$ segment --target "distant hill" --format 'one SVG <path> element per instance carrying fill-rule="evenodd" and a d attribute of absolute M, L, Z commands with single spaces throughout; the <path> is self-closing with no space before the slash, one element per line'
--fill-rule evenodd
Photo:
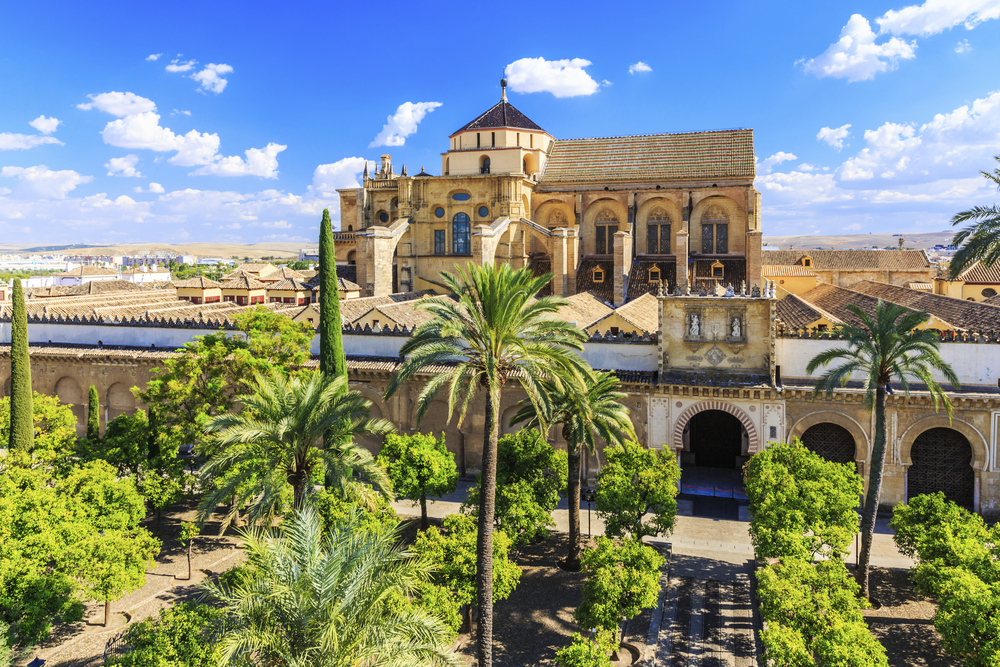
<path fill-rule="evenodd" d="M 280 258 L 297 258 L 299 249 L 315 244 L 296 242 L 270 242 L 251 244 L 221 243 L 191 243 L 169 244 L 159 243 L 108 245 L 89 245 L 79 244 L 40 246 L 0 244 L 0 253 L 36 254 L 57 252 L 69 254 L 118 255 L 134 255 L 142 253 L 152 255 L 195 255 L 200 257 L 245 258 L 275 257 Z"/>
<path fill-rule="evenodd" d="M 793 249 L 800 250 L 825 249 L 852 249 L 869 248 L 873 246 L 898 248 L 901 236 L 904 241 L 904 248 L 913 249 L 927 249 L 937 245 L 949 245 L 954 235 L 953 231 L 946 232 L 887 234 L 846 234 L 842 235 L 763 237 L 764 246 L 778 247 L 783 250 Z"/>

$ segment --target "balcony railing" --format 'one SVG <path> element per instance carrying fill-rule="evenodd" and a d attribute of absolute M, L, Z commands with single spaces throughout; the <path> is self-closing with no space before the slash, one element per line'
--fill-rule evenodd
<path fill-rule="evenodd" d="M 352 232 L 341 232 L 333 232 L 333 237 L 335 242 L 352 242 L 350 243 L 356 242 L 356 233 L 352 231 Z"/>
<path fill-rule="evenodd" d="M 490 167 L 481 167 L 479 171 L 480 174 L 490 174 Z"/>

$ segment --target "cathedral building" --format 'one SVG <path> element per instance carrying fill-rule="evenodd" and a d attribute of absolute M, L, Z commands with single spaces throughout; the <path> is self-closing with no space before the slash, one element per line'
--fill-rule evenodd
<path fill-rule="evenodd" d="M 587 139 L 556 139 L 515 107 L 506 98 L 505 80 L 501 100 L 451 135 L 447 151 L 442 154 L 441 175 L 408 174 L 404 166 L 397 175 L 387 154 L 374 174 L 365 169 L 362 187 L 341 190 L 341 229 L 356 232 L 357 282 L 368 297 L 424 289 L 442 290 L 439 274 L 461 262 L 502 263 L 553 274 L 552 292 L 564 296 L 590 291 L 618 306 L 643 294 L 678 288 L 700 290 L 718 285 L 759 286 L 761 278 L 760 193 L 752 186 L 755 175 L 753 133 L 750 129 Z"/>

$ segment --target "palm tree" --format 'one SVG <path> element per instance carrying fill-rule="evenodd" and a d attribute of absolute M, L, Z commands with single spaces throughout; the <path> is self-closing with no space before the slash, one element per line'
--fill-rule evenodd
<path fill-rule="evenodd" d="M 845 362 L 828 370 L 817 380 L 814 396 L 824 391 L 828 399 L 837 388 L 845 385 L 853 374 L 864 377 L 864 406 L 875 413 L 875 434 L 869 473 L 869 481 L 862 519 L 862 542 L 856 575 L 862 596 L 869 598 L 869 559 L 882 486 L 886 439 L 886 395 L 892 381 L 896 380 L 905 394 L 909 396 L 909 383 L 911 378 L 924 384 L 931 395 L 936 410 L 942 403 L 950 419 L 952 415 L 952 404 L 932 374 L 936 369 L 957 389 L 960 384 L 955 373 L 939 354 L 940 338 L 936 331 L 916 328 L 928 320 L 928 313 L 911 311 L 899 305 L 885 302 L 879 299 L 873 319 L 854 304 L 846 307 L 861 324 L 842 324 L 835 330 L 841 339 L 848 340 L 848 346 L 827 350 L 814 357 L 806 366 L 809 374 L 837 360 Z"/>
<path fill-rule="evenodd" d="M 511 425 L 522 422 L 534 426 L 543 422 L 551 424 L 561 423 L 563 437 L 567 444 L 568 458 L 569 545 L 565 568 L 576 571 L 580 567 L 580 497 L 582 452 L 584 448 L 594 453 L 598 437 L 607 445 L 617 445 L 629 440 L 637 440 L 628 408 L 620 401 L 628 395 L 620 390 L 620 381 L 608 372 L 590 371 L 580 383 L 566 384 L 566 391 L 559 391 L 545 383 L 551 398 L 549 414 L 539 415 L 534 405 L 528 400 L 511 420 Z"/>
<path fill-rule="evenodd" d="M 951 244 L 959 248 L 950 262 L 950 278 L 954 280 L 964 270 L 979 262 L 988 267 L 1000 262 L 1000 204 L 991 206 L 976 206 L 953 216 L 952 221 L 953 226 L 969 222 L 975 223 L 957 232 Z M 1000 190 L 1000 167 L 991 172 L 981 171 L 982 175 Z M 1000 154 L 994 158 L 1000 164 Z"/>
<path fill-rule="evenodd" d="M 435 373 L 424 385 L 418 399 L 418 421 L 423 417 L 438 391 L 447 386 L 449 421 L 457 407 L 459 425 L 480 389 L 485 393 L 485 421 L 477 547 L 477 602 L 480 612 L 477 637 L 477 656 L 480 667 L 492 666 L 492 563 L 499 414 L 502 390 L 510 381 L 519 385 L 543 415 L 549 398 L 542 380 L 548 379 L 556 390 L 563 390 L 566 378 L 583 373 L 587 365 L 575 351 L 582 350 L 586 334 L 574 325 L 552 317 L 566 301 L 552 296 L 535 299 L 535 295 L 552 279 L 551 274 L 536 277 L 526 270 L 512 270 L 510 266 L 472 265 L 457 268 L 457 275 L 442 273 L 444 284 L 457 296 L 457 302 L 449 299 L 422 300 L 415 306 L 431 313 L 433 318 L 418 327 L 400 351 L 407 358 L 388 385 L 386 399 L 425 368 L 435 366 Z"/>
<path fill-rule="evenodd" d="M 395 602 L 402 596 L 411 596 L 417 586 L 431 576 L 431 567 L 402 548 L 398 526 L 377 526 L 361 531 L 357 512 L 333 527 L 325 536 L 318 513 L 308 503 L 283 524 L 280 537 L 260 528 L 243 533 L 249 560 L 253 565 L 247 576 L 229 586 L 221 583 L 204 584 L 206 593 L 224 606 L 232 620 L 220 633 L 218 643 L 222 665 L 264 664 L 303 667 L 404 667 L 458 665 L 457 657 L 448 651 L 449 631 L 442 621 L 421 608 Z"/>
<path fill-rule="evenodd" d="M 236 496 L 239 500 L 231 506 L 238 508 L 245 501 L 251 501 L 249 520 L 256 523 L 281 513 L 284 503 L 281 497 L 290 484 L 293 491 L 294 507 L 301 508 L 314 483 L 314 476 L 330 478 L 343 497 L 364 500 L 368 489 L 353 478 L 357 472 L 386 497 L 392 497 L 390 480 L 366 449 L 351 442 L 354 436 L 366 434 L 379 435 L 396 430 L 387 420 L 369 418 L 370 402 L 357 392 L 346 390 L 346 378 L 326 376 L 317 370 L 300 377 L 288 377 L 274 369 L 269 375 L 256 373 L 251 392 L 237 397 L 237 402 L 243 405 L 242 412 L 215 416 L 205 428 L 206 433 L 215 435 L 215 445 L 219 452 L 202 469 L 201 482 L 209 490 L 201 502 L 198 521 L 202 523 L 218 505 Z M 320 446 L 325 433 L 334 435 L 328 447 Z"/>

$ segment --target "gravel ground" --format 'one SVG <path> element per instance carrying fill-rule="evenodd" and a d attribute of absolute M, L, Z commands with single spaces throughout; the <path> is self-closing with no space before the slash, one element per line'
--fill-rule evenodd
<path fill-rule="evenodd" d="M 936 607 L 932 602 L 920 596 L 914 589 L 909 577 L 909 571 L 903 569 L 871 568 L 873 595 L 884 605 L 879 609 L 865 610 L 865 616 L 872 632 L 886 648 L 890 665 L 901 667 L 926 666 L 931 667 L 960 666 L 961 662 L 953 659 L 946 654 L 941 643 L 941 637 L 933 625 L 932 620 Z"/>

